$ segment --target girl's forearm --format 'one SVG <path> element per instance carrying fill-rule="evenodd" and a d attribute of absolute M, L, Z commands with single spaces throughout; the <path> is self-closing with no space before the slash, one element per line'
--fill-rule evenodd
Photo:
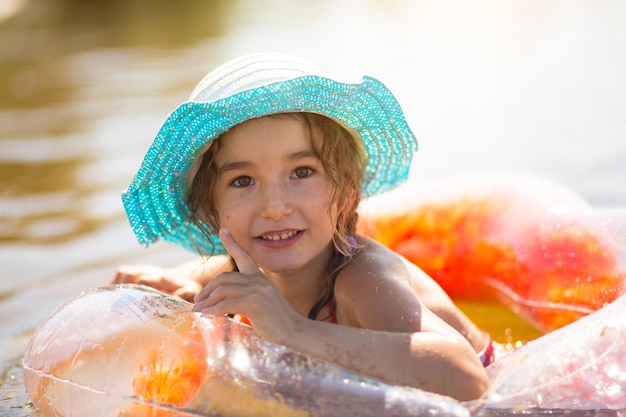
<path fill-rule="evenodd" d="M 217 256 L 205 257 L 199 257 L 190 261 L 185 262 L 175 267 L 176 273 L 187 276 L 191 279 L 197 282 L 202 286 L 204 286 L 213 278 L 223 272 L 232 271 L 231 258 L 227 255 L 215 255 Z"/>
<path fill-rule="evenodd" d="M 478 398 L 488 387 L 488 377 L 470 345 L 463 339 L 431 332 L 405 333 L 384 332 L 360 329 L 304 319 L 295 331 L 287 336 L 284 344 L 303 353 L 332 362 L 354 372 L 369 376 L 391 384 L 409 386 L 449 396 L 464 401 Z"/>

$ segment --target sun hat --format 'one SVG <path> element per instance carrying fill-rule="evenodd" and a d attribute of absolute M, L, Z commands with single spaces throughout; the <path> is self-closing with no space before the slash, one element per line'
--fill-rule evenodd
<path fill-rule="evenodd" d="M 334 120 L 355 133 L 363 141 L 367 154 L 367 163 L 362 192 L 367 197 L 390 190 L 407 179 L 413 154 L 417 149 L 417 141 L 407 124 L 399 103 L 385 85 L 372 77 L 364 76 L 360 83 L 343 83 L 324 76 L 320 70 L 300 58 L 283 54 L 253 54 L 240 57 L 226 63 L 207 74 L 198 84 L 188 100 L 175 109 L 168 117 L 149 148 L 137 173 L 126 191 L 122 193 L 122 200 L 131 226 L 139 242 L 146 247 L 161 239 L 204 254 L 220 254 L 226 252 L 217 236 L 207 239 L 207 230 L 203 231 L 191 220 L 191 213 L 186 201 L 190 172 L 194 161 L 213 140 L 234 126 L 247 120 L 277 113 L 306 112 L 321 114 Z"/>

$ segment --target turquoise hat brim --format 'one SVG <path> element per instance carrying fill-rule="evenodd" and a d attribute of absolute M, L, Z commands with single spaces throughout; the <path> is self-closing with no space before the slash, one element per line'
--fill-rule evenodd
<path fill-rule="evenodd" d="M 169 115 L 146 154 L 139 170 L 122 198 L 131 227 L 142 245 L 148 246 L 161 239 L 195 252 L 199 251 L 204 254 L 221 254 L 226 252 L 217 235 L 208 242 L 207 237 L 192 221 L 186 198 L 188 173 L 193 162 L 205 145 L 234 126 L 247 120 L 277 113 L 308 112 L 324 115 L 353 130 L 363 140 L 368 159 L 362 192 L 365 197 L 372 196 L 389 190 L 407 180 L 413 154 L 417 149 L 417 141 L 407 124 L 399 103 L 385 85 L 372 77 L 364 77 L 360 84 L 346 84 L 318 76 L 303 76 L 241 92 L 220 100 L 211 102 L 185 102 Z"/>

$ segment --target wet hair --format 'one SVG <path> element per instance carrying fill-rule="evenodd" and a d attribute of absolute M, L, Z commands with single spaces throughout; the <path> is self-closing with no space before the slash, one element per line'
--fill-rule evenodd
<path fill-rule="evenodd" d="M 354 236 L 358 217 L 357 208 L 361 200 L 361 191 L 367 159 L 366 152 L 362 142 L 356 135 L 328 117 L 316 114 L 300 112 L 301 113 L 283 113 L 266 116 L 277 118 L 292 118 L 302 121 L 307 127 L 314 152 L 321 162 L 331 185 L 331 192 L 329 210 L 335 205 L 337 209 L 333 237 L 333 242 L 336 252 L 348 257 L 352 256 L 358 248 L 350 237 Z M 210 242 L 218 233 L 220 225 L 213 197 L 213 192 L 217 178 L 217 170 L 216 157 L 222 145 L 225 135 L 223 134 L 212 142 L 201 155 L 197 170 L 190 184 L 187 196 L 187 203 L 194 223 L 207 234 L 207 238 Z"/>

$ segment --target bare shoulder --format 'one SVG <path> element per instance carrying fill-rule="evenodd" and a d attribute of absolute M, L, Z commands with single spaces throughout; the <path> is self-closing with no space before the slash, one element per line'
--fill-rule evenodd
<path fill-rule="evenodd" d="M 449 297 L 437 282 L 416 265 L 390 249 L 379 243 L 370 239 L 362 238 L 365 245 L 364 250 L 357 255 L 356 261 L 352 267 L 360 273 L 359 268 L 369 269 L 380 272 L 375 276 L 389 278 L 401 285 L 407 285 L 419 298 L 426 306 L 437 308 L 444 306 L 452 308 L 452 302 Z"/>
<path fill-rule="evenodd" d="M 422 307 L 417 295 L 412 286 L 412 272 L 410 268 L 401 257 L 382 245 L 369 239 L 364 239 L 360 241 L 364 246 L 354 257 L 352 261 L 338 274 L 335 286 L 335 297 L 337 305 L 337 317 L 339 322 L 348 326 L 388 331 L 419 331 L 421 326 L 421 319 Z"/>
<path fill-rule="evenodd" d="M 337 302 L 337 322 L 357 327 L 394 331 L 424 331 L 436 329 L 440 332 L 448 332 L 446 326 L 442 326 L 440 320 L 467 338 L 478 352 L 484 344 L 484 335 L 455 305 L 439 284 L 418 267 L 401 256 L 375 241 L 363 239 L 364 249 L 355 256 L 354 261 L 345 267 L 338 276 L 335 286 L 335 298 Z"/>
<path fill-rule="evenodd" d="M 353 260 L 345 269 L 345 278 L 343 280 L 344 285 L 353 286 L 361 286 L 368 283 L 379 285 L 386 283 L 413 288 L 416 280 L 423 279 L 429 281 L 433 281 L 416 266 L 408 261 L 400 255 L 381 244 L 368 238 L 361 238 L 360 242 L 364 247 L 354 256 Z"/>

